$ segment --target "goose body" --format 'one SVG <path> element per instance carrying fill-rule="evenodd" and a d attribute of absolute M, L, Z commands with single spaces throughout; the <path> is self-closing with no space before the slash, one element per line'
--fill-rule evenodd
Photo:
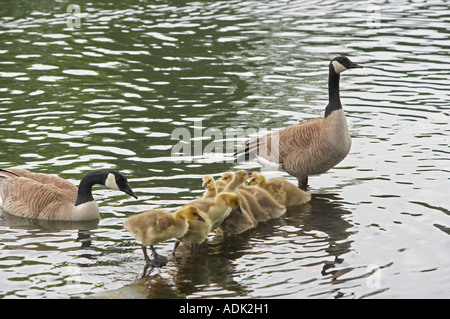
<path fill-rule="evenodd" d="M 144 255 L 147 264 L 156 267 L 164 266 L 167 262 L 166 258 L 157 254 L 154 245 L 163 242 L 172 238 L 178 238 L 183 236 L 188 229 L 188 220 L 195 220 L 204 221 L 200 213 L 199 209 L 193 206 L 186 206 L 173 213 L 163 210 L 150 210 L 131 217 L 124 222 L 124 226 L 137 240 L 141 242 Z M 152 261 L 148 256 L 146 246 L 151 246 L 152 254 L 154 258 Z"/>
<path fill-rule="evenodd" d="M 57 176 L 41 173 L 35 173 L 27 170 L 10 168 L 10 169 L 0 169 L 0 197 L 2 200 L 2 209 L 6 212 L 13 215 L 29 218 L 51 220 L 79 221 L 99 219 L 99 211 L 98 206 L 92 195 L 92 187 L 96 184 L 104 185 L 112 189 L 120 190 L 136 198 L 138 198 L 131 189 L 125 177 L 121 173 L 114 171 L 102 171 L 87 173 L 80 182 L 78 188 L 70 182 Z"/>
<path fill-rule="evenodd" d="M 308 202 L 311 198 L 311 194 L 305 191 L 298 188 L 287 180 L 277 177 L 271 178 L 267 180 L 263 174 L 256 172 L 252 172 L 251 177 L 247 180 L 246 184 L 256 186 L 261 188 L 265 190 L 276 200 L 281 204 L 287 207 L 297 206 L 302 205 Z"/>
<path fill-rule="evenodd" d="M 307 186 L 308 176 L 324 173 L 342 161 L 348 155 L 351 145 L 351 140 L 348 130 L 347 123 L 340 99 L 339 90 L 340 73 L 348 69 L 363 67 L 344 57 L 336 57 L 329 63 L 329 81 L 328 85 L 329 97 L 329 103 L 326 108 L 324 118 L 309 120 L 251 140 L 247 142 L 244 150 L 235 154 L 237 162 L 249 159 L 255 159 L 262 165 L 280 168 L 292 176 L 296 177 L 301 188 L 305 189 Z"/>

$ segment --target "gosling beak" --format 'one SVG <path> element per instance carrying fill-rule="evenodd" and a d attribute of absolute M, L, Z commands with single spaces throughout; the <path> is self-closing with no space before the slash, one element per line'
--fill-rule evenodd
<path fill-rule="evenodd" d="M 198 220 L 204 222 L 205 222 L 204 218 L 203 217 L 199 215 L 197 219 Z"/>
<path fill-rule="evenodd" d="M 209 183 L 203 183 L 202 186 L 202 188 L 207 188 L 208 184 Z"/>
<path fill-rule="evenodd" d="M 245 185 L 250 185 L 250 183 L 247 179 L 247 181 L 245 181 Z"/>
<path fill-rule="evenodd" d="M 243 214 L 241 207 L 238 207 L 236 210 L 241 214 Z"/>
<path fill-rule="evenodd" d="M 125 189 L 122 191 L 129 195 L 135 198 L 135 199 L 139 199 L 138 198 L 133 191 L 129 185 L 127 185 Z"/>

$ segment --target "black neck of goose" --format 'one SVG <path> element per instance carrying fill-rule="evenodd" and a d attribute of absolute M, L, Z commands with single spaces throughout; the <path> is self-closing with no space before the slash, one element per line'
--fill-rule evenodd
<path fill-rule="evenodd" d="M 87 202 L 94 201 L 92 194 L 92 187 L 96 184 L 100 184 L 104 185 L 106 177 L 104 172 L 93 172 L 84 176 L 80 183 L 78 187 L 78 193 L 77 200 L 75 206 L 81 205 Z"/>
<path fill-rule="evenodd" d="M 325 117 L 326 117 L 336 110 L 342 109 L 342 107 L 340 99 L 339 87 L 340 75 L 335 72 L 333 66 L 330 66 L 329 79 L 328 85 L 329 95 L 329 103 L 326 108 L 325 113 Z"/>

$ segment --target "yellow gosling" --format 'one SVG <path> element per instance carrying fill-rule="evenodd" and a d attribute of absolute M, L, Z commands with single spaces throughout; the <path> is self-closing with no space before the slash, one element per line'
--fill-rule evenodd
<path fill-rule="evenodd" d="M 251 186 L 243 186 L 244 183 L 249 177 L 248 173 L 244 170 L 240 170 L 236 172 L 234 177 L 232 181 L 229 185 L 230 188 L 237 187 L 237 191 L 243 194 L 245 193 L 251 207 L 251 211 L 253 215 L 258 222 L 264 222 L 272 218 L 278 218 L 286 212 L 286 207 L 280 204 L 267 192 L 263 189 Z"/>
<path fill-rule="evenodd" d="M 226 187 L 231 181 L 233 177 L 233 173 L 231 172 L 225 172 L 221 177 L 221 178 L 217 180 L 215 184 L 218 191 L 219 192 L 224 191 L 224 190 Z"/>
<path fill-rule="evenodd" d="M 204 221 L 198 208 L 193 206 L 186 206 L 172 213 L 162 210 L 150 210 L 128 218 L 124 223 L 124 227 L 142 244 L 142 248 L 147 265 L 154 267 L 161 267 L 167 264 L 167 258 L 157 254 L 154 245 L 165 241 L 172 238 L 178 238 L 184 235 L 188 229 L 188 220 L 195 220 Z M 152 252 L 153 260 L 150 259 L 147 253 L 147 246 L 150 246 Z"/>
<path fill-rule="evenodd" d="M 209 233 L 217 228 L 230 213 L 233 209 L 242 214 L 241 207 L 241 201 L 236 193 L 221 193 L 213 199 L 203 199 L 196 200 L 188 204 L 189 205 L 199 208 L 201 216 L 205 219 L 205 223 L 195 220 L 187 222 L 189 225 L 188 230 L 181 238 L 177 238 L 177 241 L 174 246 L 172 254 L 175 255 L 175 252 L 180 242 L 185 242 L 193 245 L 193 254 L 197 253 L 198 245 L 206 239 Z"/>
<path fill-rule="evenodd" d="M 256 172 L 252 172 L 250 178 L 245 182 L 249 185 L 257 186 L 267 191 L 281 204 L 287 207 L 297 206 L 302 205 L 310 201 L 311 197 L 310 193 L 300 189 L 288 181 L 282 178 L 275 177 L 267 180 L 263 174 Z"/>
<path fill-rule="evenodd" d="M 193 255 L 197 254 L 198 245 L 205 241 L 212 228 L 212 223 L 210 218 L 208 214 L 200 210 L 200 215 L 204 221 L 196 220 L 188 220 L 188 229 L 185 234 L 181 237 L 177 238 L 173 248 L 172 255 L 175 256 L 175 252 L 180 242 L 183 242 L 191 244 L 193 248 Z"/>
<path fill-rule="evenodd" d="M 218 233 L 224 233 L 225 237 L 231 234 L 239 234 L 247 230 L 255 227 L 258 222 L 253 214 L 252 210 L 252 206 L 258 206 L 257 202 L 256 202 L 252 196 L 245 192 L 239 190 L 239 186 L 245 181 L 246 177 L 246 171 L 237 171 L 233 176 L 232 180 L 228 183 L 224 191 L 227 192 L 236 192 L 241 200 L 242 204 L 242 214 L 240 214 L 233 209 L 230 214 L 223 222 L 218 228 Z"/>
<path fill-rule="evenodd" d="M 217 194 L 217 190 L 215 184 L 214 178 L 212 176 L 208 175 L 207 175 L 202 178 L 202 188 L 206 189 L 202 197 L 203 198 L 215 198 L 215 197 Z"/>

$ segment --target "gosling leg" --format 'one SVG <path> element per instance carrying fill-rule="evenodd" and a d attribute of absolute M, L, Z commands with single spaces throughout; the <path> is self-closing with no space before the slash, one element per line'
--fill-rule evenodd
<path fill-rule="evenodd" d="M 154 267 L 161 267 L 166 265 L 168 261 L 167 258 L 158 254 L 157 253 L 153 246 L 150 246 L 150 247 L 152 251 L 152 255 L 154 258 L 154 259 L 150 261 L 150 265 Z"/>
<path fill-rule="evenodd" d="M 179 241 L 176 241 L 173 248 L 172 252 L 172 256 L 175 257 L 176 257 L 175 252 L 180 243 Z"/>
<path fill-rule="evenodd" d="M 198 244 L 196 243 L 194 243 L 192 249 L 192 256 L 197 256 Z"/>
<path fill-rule="evenodd" d="M 146 263 L 148 266 L 151 262 L 151 260 L 148 255 L 147 251 L 147 247 L 144 245 L 140 246 L 142 247 L 142 249 Z"/>

